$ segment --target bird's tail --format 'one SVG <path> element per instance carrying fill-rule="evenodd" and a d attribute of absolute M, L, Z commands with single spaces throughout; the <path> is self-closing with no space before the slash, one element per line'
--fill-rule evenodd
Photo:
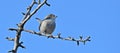
<path fill-rule="evenodd" d="M 38 18 L 35 19 L 40 23 L 42 22 L 42 20 Z"/>

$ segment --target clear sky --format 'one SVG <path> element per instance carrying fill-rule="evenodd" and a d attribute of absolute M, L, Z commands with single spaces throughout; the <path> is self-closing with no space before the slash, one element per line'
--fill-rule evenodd
<path fill-rule="evenodd" d="M 55 30 L 53 34 L 55 35 L 60 32 L 63 34 L 60 36 L 66 37 L 71 36 L 77 38 L 81 35 L 85 37 L 87 36 L 91 36 L 91 42 L 87 42 L 85 46 L 81 43 L 80 42 L 80 46 L 77 46 L 75 42 L 59 40 L 60 39 L 48 39 L 45 37 L 39 37 L 39 36 L 24 32 L 22 34 L 21 41 L 25 42 L 22 44 L 26 46 L 26 49 L 19 48 L 18 51 L 18 53 L 120 53 L 120 0 L 48 0 L 48 4 L 49 3 L 52 5 L 49 7 L 45 5 L 39 10 L 37 14 L 32 17 L 27 23 L 25 26 L 26 29 L 35 30 L 35 31 L 39 31 L 38 28 L 39 23 L 37 22 L 35 18 L 38 17 L 42 19 L 47 15 L 51 13 L 52 13 L 58 16 L 58 17 L 56 20 L 57 25 Z M 26 8 L 28 7 L 32 0 L 1 0 L 0 3 L 0 53 L 7 53 L 7 51 L 12 49 L 13 47 L 13 42 L 9 41 L 6 40 L 5 37 L 15 37 L 15 32 L 12 32 L 8 30 L 11 27 L 15 28 L 17 27 L 16 24 L 20 22 L 22 20 L 23 16 L 21 13 L 22 12 L 26 12 Z"/>

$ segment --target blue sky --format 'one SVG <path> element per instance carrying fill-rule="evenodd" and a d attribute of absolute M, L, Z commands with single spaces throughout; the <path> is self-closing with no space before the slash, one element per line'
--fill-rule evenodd
<path fill-rule="evenodd" d="M 45 5 L 29 20 L 25 26 L 26 30 L 27 29 L 38 31 L 38 27 L 39 23 L 35 20 L 36 17 L 40 17 L 42 19 L 47 15 L 51 13 L 52 13 L 58 16 L 58 17 L 56 20 L 57 25 L 55 30 L 53 34 L 55 34 L 55 35 L 60 32 L 63 34 L 60 36 L 66 37 L 71 36 L 77 38 L 81 35 L 85 37 L 87 36 L 91 36 L 91 42 L 87 42 L 85 46 L 81 43 L 80 42 L 80 46 L 77 46 L 75 42 L 59 40 L 60 39 L 48 39 L 45 37 L 40 37 L 29 33 L 23 32 L 22 34 L 21 41 L 23 41 L 25 46 L 26 46 L 26 49 L 19 48 L 18 53 L 41 53 L 39 52 L 46 53 L 86 53 L 120 53 L 119 48 L 120 50 L 120 37 L 120 0 L 76 0 L 72 1 L 68 0 L 48 0 L 48 4 L 49 3 L 52 5 L 49 7 Z M 0 17 L 1 17 L 0 20 L 0 53 L 7 53 L 7 51 L 12 49 L 13 47 L 13 42 L 9 41 L 6 40 L 5 37 L 13 37 L 15 36 L 15 32 L 12 32 L 7 29 L 11 27 L 15 28 L 17 27 L 16 24 L 20 22 L 22 20 L 23 16 L 21 13 L 22 12 L 26 12 L 26 8 L 28 7 L 32 0 L 18 0 L 20 1 L 14 0 L 2 0 L 0 3 L 1 8 L 0 9 L 1 14 Z"/>

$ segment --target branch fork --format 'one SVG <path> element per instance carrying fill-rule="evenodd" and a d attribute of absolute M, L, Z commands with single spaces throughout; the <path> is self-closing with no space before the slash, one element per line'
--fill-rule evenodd
<path fill-rule="evenodd" d="M 24 26 L 29 19 L 43 6 L 45 4 L 49 6 L 50 6 L 47 2 L 47 0 L 43 0 L 42 4 L 40 1 L 41 0 L 37 0 L 39 1 L 37 3 L 36 0 L 33 0 L 31 4 L 27 9 L 27 12 L 25 13 L 22 12 L 23 16 L 23 20 L 18 24 L 17 23 L 18 28 L 17 29 L 15 28 L 9 28 L 9 30 L 14 31 L 16 31 L 16 35 L 15 38 L 11 38 L 7 37 L 5 38 L 10 41 L 14 41 L 14 46 L 12 50 L 8 52 L 17 53 L 18 48 L 20 47 L 25 48 L 22 44 L 24 43 L 22 42 L 20 42 L 21 34 L 23 30 L 24 32 Z M 32 7 L 36 4 L 39 5 L 32 11 L 31 12 Z M 34 33 L 36 32 L 31 32 Z"/>

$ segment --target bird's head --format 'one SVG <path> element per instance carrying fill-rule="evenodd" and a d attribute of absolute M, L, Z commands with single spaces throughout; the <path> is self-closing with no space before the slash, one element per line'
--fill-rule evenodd
<path fill-rule="evenodd" d="M 54 20 L 58 17 L 53 14 L 50 14 L 46 16 L 45 19 L 52 19 Z"/>

